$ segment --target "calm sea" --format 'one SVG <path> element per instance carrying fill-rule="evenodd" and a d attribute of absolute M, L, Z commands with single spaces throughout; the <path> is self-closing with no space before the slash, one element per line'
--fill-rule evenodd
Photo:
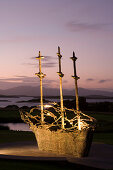
<path fill-rule="evenodd" d="M 27 124 L 23 123 L 0 123 L 1 126 L 8 126 L 10 130 L 19 131 L 31 131 L 31 130 Z"/>
<path fill-rule="evenodd" d="M 0 98 L 0 107 L 5 107 L 9 105 L 16 105 L 20 107 L 25 106 L 30 106 L 28 107 L 32 106 L 36 106 L 41 104 L 39 103 L 35 102 L 37 103 L 31 102 L 27 102 L 28 100 L 35 99 L 32 97 L 20 97 L 18 98 Z M 87 99 L 86 101 L 89 103 L 94 102 L 92 103 L 97 102 L 105 102 L 105 101 L 109 102 L 113 102 L 113 99 Z M 61 99 L 57 99 L 51 98 L 52 99 L 47 99 L 48 101 L 53 102 L 59 102 L 60 100 Z M 17 103 L 20 101 L 26 101 L 26 102 Z"/>
<path fill-rule="evenodd" d="M 40 103 L 34 103 L 30 102 L 32 103 L 28 102 L 27 101 L 33 99 L 33 97 L 19 97 L 17 98 L 0 98 L 0 107 L 5 107 L 9 105 L 16 105 L 20 107 L 25 106 L 30 106 L 28 107 L 32 106 L 35 106 L 39 104 Z M 25 101 L 27 102 L 25 102 L 17 103 L 21 101 Z"/>

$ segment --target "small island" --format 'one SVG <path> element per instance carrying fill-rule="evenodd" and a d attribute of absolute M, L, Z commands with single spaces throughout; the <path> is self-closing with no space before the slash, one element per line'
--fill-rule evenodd
<path fill-rule="evenodd" d="M 12 101 L 6 100 L 0 100 L 0 102 L 10 102 Z"/>
<path fill-rule="evenodd" d="M 40 99 L 38 98 L 33 98 L 35 99 L 31 99 L 26 101 L 18 101 L 15 103 L 35 103 L 40 102 Z M 51 102 L 49 100 L 43 99 L 43 102 Z"/>

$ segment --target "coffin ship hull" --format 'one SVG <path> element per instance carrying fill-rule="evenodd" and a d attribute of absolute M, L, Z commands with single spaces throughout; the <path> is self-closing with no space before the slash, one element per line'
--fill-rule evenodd
<path fill-rule="evenodd" d="M 50 152 L 55 153 L 60 155 L 64 155 L 76 157 L 83 157 L 88 156 L 88 155 L 92 141 L 93 135 L 93 131 L 92 129 L 88 129 L 79 131 L 77 130 L 72 132 L 60 131 L 50 131 L 50 130 L 43 127 L 43 126 L 40 128 L 36 128 L 34 132 L 36 137 L 37 142 L 39 150 L 42 151 Z"/>

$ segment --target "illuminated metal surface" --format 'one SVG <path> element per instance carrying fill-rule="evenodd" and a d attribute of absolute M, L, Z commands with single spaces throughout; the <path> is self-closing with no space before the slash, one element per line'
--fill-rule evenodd
<path fill-rule="evenodd" d="M 42 125 L 44 123 L 44 119 L 43 106 L 43 93 L 42 84 L 42 80 L 46 75 L 41 72 L 41 58 L 43 58 L 43 56 L 41 56 L 40 50 L 39 52 L 39 56 L 35 58 L 39 60 L 39 73 L 35 73 L 35 75 L 37 75 L 40 79 L 40 94 L 41 100 L 40 98 L 41 106 L 41 119 Z"/>
<path fill-rule="evenodd" d="M 62 125 L 62 129 L 64 129 L 64 114 L 63 103 L 63 99 L 62 86 L 62 78 L 64 75 L 61 71 L 61 59 L 62 55 L 60 53 L 60 47 L 58 47 L 58 51 L 57 55 L 59 60 L 59 72 L 57 72 L 59 76 L 60 80 L 60 95 L 61 109 L 61 115 Z"/>
<path fill-rule="evenodd" d="M 76 103 L 76 107 L 78 118 L 78 130 L 81 130 L 81 122 L 80 124 L 81 120 L 80 122 L 79 108 L 79 102 L 78 93 L 78 89 L 77 80 L 80 78 L 77 76 L 76 69 L 76 63 L 77 57 L 75 56 L 75 52 L 73 52 L 73 57 L 70 58 L 73 60 L 74 74 L 74 76 L 71 76 L 74 78 L 75 82 L 75 89 Z"/>

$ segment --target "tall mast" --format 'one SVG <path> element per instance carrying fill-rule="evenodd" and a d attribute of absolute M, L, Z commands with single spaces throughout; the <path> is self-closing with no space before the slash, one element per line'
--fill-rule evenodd
<path fill-rule="evenodd" d="M 40 96 L 41 110 L 41 124 L 44 124 L 44 118 L 43 105 L 43 93 L 42 84 L 42 80 L 46 75 L 47 74 L 43 74 L 41 71 L 41 59 L 45 57 L 41 56 L 41 55 L 40 50 L 39 52 L 39 56 L 35 58 L 39 60 L 39 72 L 34 74 L 37 75 L 40 79 Z"/>
<path fill-rule="evenodd" d="M 59 76 L 60 80 L 60 96 L 61 110 L 61 117 L 62 125 L 62 129 L 64 129 L 64 114 L 63 103 L 63 99 L 62 86 L 62 78 L 64 75 L 61 71 L 61 59 L 62 55 L 60 53 L 60 47 L 58 47 L 58 51 L 57 55 L 59 60 L 59 72 L 57 72 Z"/>
<path fill-rule="evenodd" d="M 76 64 L 77 56 L 76 58 L 75 53 L 73 50 L 73 57 L 70 58 L 73 60 L 74 74 L 74 76 L 71 76 L 74 78 L 75 82 L 75 90 L 76 102 L 76 106 L 78 121 L 78 129 L 81 130 L 80 124 L 80 120 L 79 109 L 79 102 L 78 93 L 78 89 L 77 80 L 80 78 L 77 76 L 76 69 Z"/>

